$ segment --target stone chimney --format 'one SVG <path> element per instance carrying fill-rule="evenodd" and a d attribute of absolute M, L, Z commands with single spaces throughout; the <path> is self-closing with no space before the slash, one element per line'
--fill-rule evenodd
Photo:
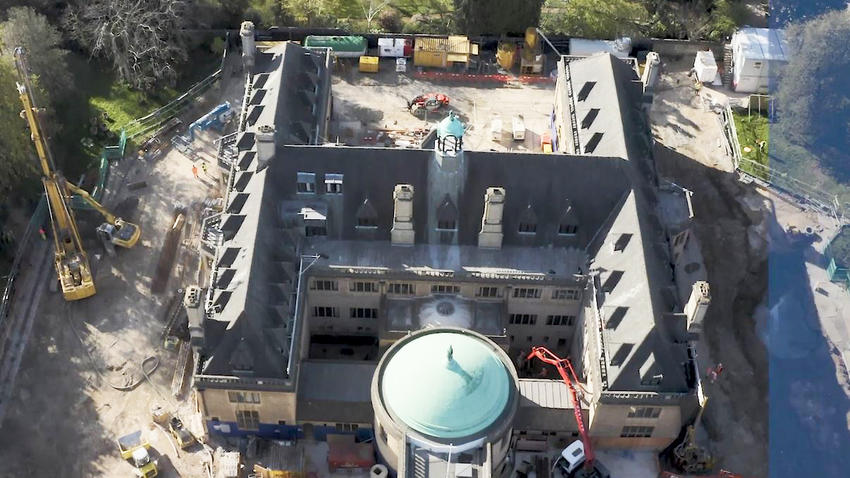
<path fill-rule="evenodd" d="M 394 245 L 413 245 L 415 234 L 413 222 L 413 203 L 414 187 L 409 184 L 399 184 L 395 186 L 393 194 L 394 206 L 393 226 L 391 232 L 391 243 Z"/>
<path fill-rule="evenodd" d="M 275 155 L 275 127 L 271 125 L 262 125 L 257 128 L 256 139 L 257 161 L 258 161 L 257 170 L 262 170 Z"/>
<path fill-rule="evenodd" d="M 242 45 L 242 55 L 243 67 L 245 71 L 250 74 L 252 71 L 255 63 L 256 47 L 254 36 L 255 27 L 253 23 L 249 21 L 245 21 L 241 23 L 240 34 Z"/>
<path fill-rule="evenodd" d="M 502 225 L 502 220 L 505 197 L 505 192 L 504 188 L 498 187 L 491 187 L 486 190 L 484 198 L 484 212 L 482 222 L 481 230 L 478 237 L 478 244 L 480 248 L 486 248 L 497 249 L 501 248 L 503 238 Z"/>
<path fill-rule="evenodd" d="M 690 297 L 684 309 L 684 313 L 687 321 L 687 333 L 692 336 L 697 336 L 702 334 L 704 317 L 711 301 L 709 284 L 705 281 L 698 281 L 693 285 Z"/>

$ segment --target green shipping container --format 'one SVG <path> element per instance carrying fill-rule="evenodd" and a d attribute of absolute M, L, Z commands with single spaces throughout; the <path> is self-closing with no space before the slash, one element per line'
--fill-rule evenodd
<path fill-rule="evenodd" d="M 338 57 L 349 57 L 354 58 L 359 57 L 365 54 L 367 49 L 367 40 L 361 36 L 311 36 L 306 37 L 304 43 L 304 47 L 311 47 L 332 48 L 334 53 Z"/>

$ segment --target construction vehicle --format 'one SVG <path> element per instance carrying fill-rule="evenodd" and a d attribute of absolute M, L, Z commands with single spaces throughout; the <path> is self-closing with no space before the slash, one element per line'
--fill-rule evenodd
<path fill-rule="evenodd" d="M 714 458 L 708 450 L 700 446 L 696 442 L 696 430 L 702 418 L 708 398 L 702 395 L 700 402 L 700 409 L 693 423 L 686 428 L 684 439 L 672 451 L 672 460 L 674 465 L 682 471 L 689 473 L 695 473 L 699 474 L 706 473 L 714 468 Z"/>
<path fill-rule="evenodd" d="M 181 420 L 177 416 L 172 416 L 168 423 L 168 429 L 177 442 L 181 449 L 185 449 L 195 443 L 195 436 L 185 428 Z"/>
<path fill-rule="evenodd" d="M 434 112 L 448 105 L 450 101 L 449 97 L 447 95 L 440 93 L 426 93 L 418 96 L 407 102 L 408 111 L 417 116 L 421 116 L 428 112 Z"/>
<path fill-rule="evenodd" d="M 132 247 L 137 243 L 141 232 L 138 226 L 115 216 L 105 208 L 86 191 L 67 180 L 53 167 L 53 159 L 37 114 L 29 78 L 29 72 L 26 64 L 25 53 L 21 47 L 15 50 L 16 65 L 21 81 L 18 85 L 18 90 L 21 96 L 21 100 L 24 105 L 24 115 L 28 122 L 38 153 L 42 169 L 42 174 L 47 178 L 54 178 L 59 186 L 65 186 L 60 189 L 61 194 L 70 199 L 72 193 L 102 215 L 106 221 L 98 229 L 111 243 L 121 247 L 128 248 Z M 74 216 L 72 211 L 70 215 L 73 230 L 77 230 Z M 51 211 L 55 208 L 51 202 Z M 81 244 L 78 250 L 82 251 Z"/>
<path fill-rule="evenodd" d="M 121 457 L 129 462 L 134 466 L 136 476 L 144 478 L 151 478 L 156 477 L 158 473 L 156 461 L 151 459 L 149 452 L 150 445 L 148 441 L 142 438 L 142 431 L 139 430 L 120 437 L 117 441 L 119 450 Z"/>
<path fill-rule="evenodd" d="M 35 144 L 43 175 L 42 182 L 47 198 L 51 222 L 51 227 L 54 244 L 54 264 L 59 280 L 63 296 L 68 301 L 84 299 L 96 293 L 90 264 L 79 234 L 74 214 L 70 204 L 70 195 L 67 182 L 61 174 L 53 170 L 53 158 L 40 123 L 34 101 L 24 51 L 19 46 L 15 51 L 15 64 L 21 81 L 17 83 L 18 92 L 24 108 L 22 115 L 27 121 L 31 131 L 32 140 Z"/>
<path fill-rule="evenodd" d="M 574 442 L 564 449 L 556 459 L 555 466 L 559 465 L 564 475 L 571 478 L 610 478 L 610 473 L 602 464 L 596 461 L 589 434 L 586 428 L 581 412 L 579 397 L 575 384 L 580 383 L 569 359 L 562 359 L 544 347 L 533 347 L 526 360 L 536 358 L 547 364 L 555 366 L 562 379 L 569 390 L 572 400 L 574 413 L 581 440 Z"/>

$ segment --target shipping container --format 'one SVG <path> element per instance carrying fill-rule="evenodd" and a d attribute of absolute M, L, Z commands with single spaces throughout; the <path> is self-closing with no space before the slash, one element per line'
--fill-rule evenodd
<path fill-rule="evenodd" d="M 451 66 L 455 63 L 468 63 L 471 55 L 478 55 L 478 45 L 471 43 L 466 36 L 449 36 L 447 37 L 422 37 L 416 38 L 414 46 L 414 65 L 418 66 L 446 68 Z"/>
<path fill-rule="evenodd" d="M 335 56 L 342 58 L 356 58 L 365 54 L 367 49 L 367 40 L 361 36 L 315 36 L 311 35 L 306 37 L 304 41 L 304 47 L 310 47 L 331 48 Z"/>

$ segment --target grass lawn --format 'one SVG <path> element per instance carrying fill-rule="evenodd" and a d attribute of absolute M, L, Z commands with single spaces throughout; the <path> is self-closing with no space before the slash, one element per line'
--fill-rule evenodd
<path fill-rule="evenodd" d="M 768 154 L 769 144 L 769 124 L 767 118 L 757 113 L 750 114 L 733 112 L 733 116 L 737 132 L 738 139 L 741 149 L 742 158 L 755 162 L 764 166 L 769 166 Z M 741 169 L 751 174 L 761 177 L 767 177 L 766 172 L 760 168 L 754 166 L 747 161 L 742 161 L 741 165 Z"/>
<path fill-rule="evenodd" d="M 109 66 L 80 54 L 72 53 L 67 56 L 72 86 L 60 95 L 61 100 L 57 107 L 56 118 L 59 128 L 53 140 L 53 150 L 60 167 L 70 179 L 75 180 L 95 165 L 103 146 L 117 144 L 116 136 L 124 125 L 133 119 L 146 114 L 177 95 L 173 89 L 162 89 L 155 95 L 145 95 L 117 82 L 114 74 Z M 104 118 L 103 113 L 107 115 L 104 122 L 111 134 L 91 133 L 92 119 Z M 82 143 L 86 139 L 91 140 L 91 145 L 87 146 Z"/>

